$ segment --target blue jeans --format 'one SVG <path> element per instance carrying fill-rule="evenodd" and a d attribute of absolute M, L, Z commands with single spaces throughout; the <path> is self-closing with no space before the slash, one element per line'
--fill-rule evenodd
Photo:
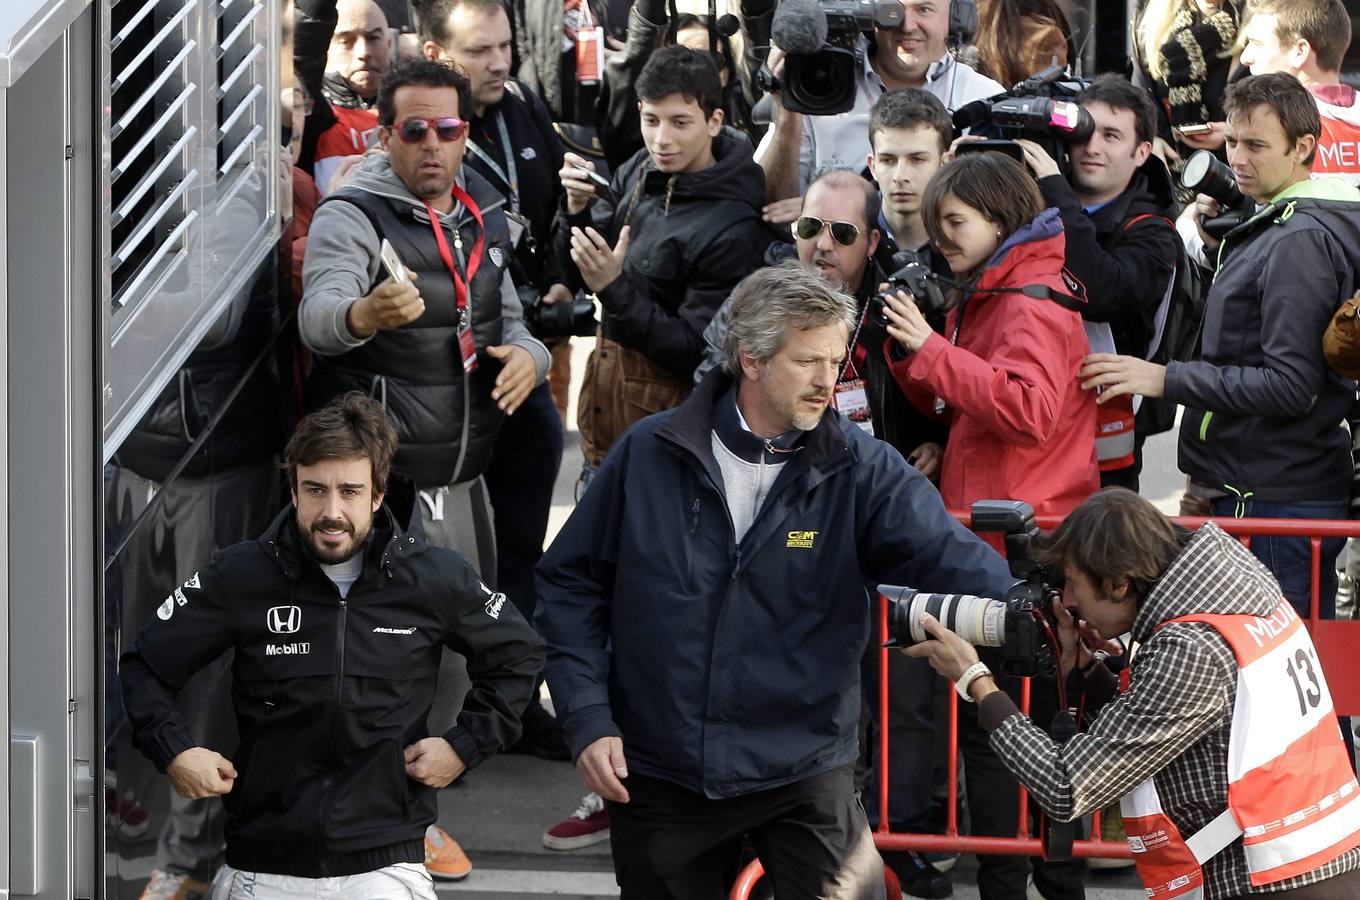
<path fill-rule="evenodd" d="M 1250 539 L 1250 551 L 1269 569 L 1279 583 L 1283 593 L 1304 619 L 1311 615 L 1311 544 L 1308 538 L 1272 536 L 1255 536 Z M 1211 500 L 1212 515 L 1221 518 L 1237 517 L 1332 520 L 1348 518 L 1348 501 L 1346 497 L 1321 501 L 1274 502 L 1249 499 L 1241 501 L 1234 497 L 1222 497 Z M 1320 565 L 1320 619 L 1335 618 L 1335 600 L 1338 583 L 1336 561 L 1345 543 L 1344 538 L 1329 538 L 1322 541 Z"/>

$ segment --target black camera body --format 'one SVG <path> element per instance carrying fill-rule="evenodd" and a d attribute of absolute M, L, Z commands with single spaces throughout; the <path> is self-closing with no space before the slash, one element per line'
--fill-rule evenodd
<path fill-rule="evenodd" d="M 1094 132 L 1094 120 L 1076 101 L 1076 97 L 1091 82 L 1067 76 L 1063 69 L 1052 66 L 1015 85 L 1009 92 L 965 105 L 954 114 L 953 121 L 957 130 L 990 126 L 1003 135 L 1003 140 L 959 144 L 956 153 L 995 151 L 1006 152 L 1023 163 L 1023 154 L 1013 140 L 1022 137 L 1040 144 L 1057 163 L 1065 175 L 1071 172 L 1067 146 L 1088 140 Z"/>
<path fill-rule="evenodd" d="M 889 290 L 902 290 L 912 295 L 924 314 L 943 313 L 947 307 L 946 289 L 953 286 L 923 263 L 911 260 L 888 277 Z M 885 312 L 885 302 L 883 293 L 870 298 L 871 312 L 877 324 L 885 326 L 890 324 Z"/>
<path fill-rule="evenodd" d="M 1057 627 L 1051 612 L 1052 601 L 1059 595 L 1045 567 L 1034 557 L 1033 544 L 1039 533 L 1032 506 L 1021 501 L 982 500 L 972 506 L 972 528 L 979 533 L 1003 533 L 1010 572 L 1018 579 L 1003 601 L 969 595 L 924 593 L 904 586 L 880 585 L 877 591 L 889 600 L 889 646 L 907 646 L 929 639 L 919 624 L 920 613 L 928 613 L 974 645 L 1001 648 L 1003 673 L 1024 677 L 1054 673 L 1056 665 L 1053 640 Z"/>
<path fill-rule="evenodd" d="M 792 112 L 813 115 L 830 115 L 850 111 L 854 106 L 858 81 L 864 65 L 864 55 L 859 45 L 860 35 L 871 35 L 876 28 L 899 29 L 904 21 L 904 9 L 899 0 L 821 0 L 820 8 L 826 19 L 827 35 L 822 47 L 812 53 L 789 53 L 785 58 L 781 97 L 783 107 Z"/>
<path fill-rule="evenodd" d="M 593 301 L 576 295 L 570 300 L 553 304 L 545 303 L 541 295 L 524 305 L 524 320 L 531 333 L 541 339 L 549 339 L 574 336 L 587 337 L 595 336 L 598 324 L 596 319 Z"/>

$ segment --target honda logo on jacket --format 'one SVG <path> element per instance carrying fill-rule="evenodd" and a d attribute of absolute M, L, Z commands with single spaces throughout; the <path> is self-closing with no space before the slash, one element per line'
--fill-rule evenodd
<path fill-rule="evenodd" d="M 267 623 L 270 631 L 277 634 L 290 634 L 295 633 L 300 629 L 301 619 L 301 612 L 299 606 L 278 606 L 269 609 L 267 615 Z"/>

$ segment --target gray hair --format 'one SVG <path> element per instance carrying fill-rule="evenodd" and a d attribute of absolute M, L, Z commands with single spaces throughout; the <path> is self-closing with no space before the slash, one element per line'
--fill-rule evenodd
<path fill-rule="evenodd" d="M 840 324 L 849 332 L 854 326 L 856 318 L 856 303 L 851 297 L 834 289 L 796 260 L 788 260 L 776 266 L 759 269 L 741 282 L 733 295 L 727 332 L 724 338 L 725 367 L 729 373 L 739 377 L 741 372 L 740 353 L 743 349 L 758 361 L 767 362 L 783 347 L 790 326 L 801 329 Z"/>

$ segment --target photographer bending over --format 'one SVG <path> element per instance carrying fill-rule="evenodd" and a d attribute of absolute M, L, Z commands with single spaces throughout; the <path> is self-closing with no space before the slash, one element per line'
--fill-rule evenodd
<path fill-rule="evenodd" d="M 1150 897 L 1237 900 L 1267 891 L 1280 900 L 1318 900 L 1360 896 L 1360 790 L 1343 747 L 1330 695 L 1310 637 L 1270 573 L 1240 543 L 1209 522 L 1193 534 L 1177 527 L 1146 500 L 1118 487 L 1092 496 L 1069 515 L 1044 546 L 1044 564 L 1067 578 L 1062 601 L 1053 601 L 1062 650 L 1061 667 L 1093 723 L 1060 746 L 1027 719 L 996 686 L 971 645 L 927 615 L 920 620 L 933 639 L 904 651 L 927 660 L 978 707 L 992 747 L 1050 816 L 1069 822 L 1119 799 L 1138 870 Z M 1103 638 L 1130 632 L 1141 648 L 1133 658 L 1131 687 L 1112 701 L 1114 676 L 1094 659 L 1077 634 L 1093 630 Z"/>

